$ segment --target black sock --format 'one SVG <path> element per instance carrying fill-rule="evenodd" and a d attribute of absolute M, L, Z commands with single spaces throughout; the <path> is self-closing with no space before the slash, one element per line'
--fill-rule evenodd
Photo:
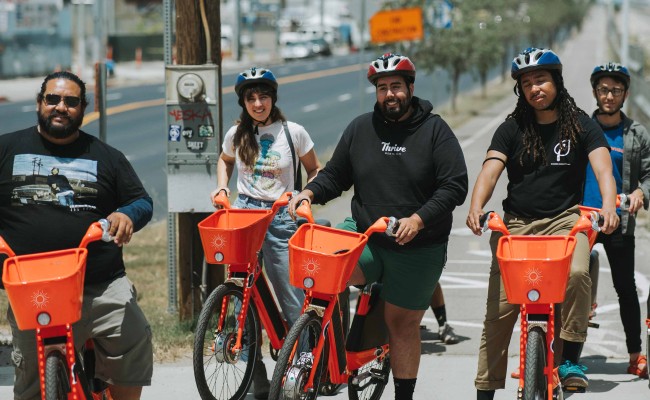
<path fill-rule="evenodd" d="M 568 360 L 575 364 L 578 364 L 580 354 L 582 349 L 583 343 L 577 342 L 571 342 L 564 339 L 563 347 L 563 351 L 562 356 L 563 360 Z"/>
<path fill-rule="evenodd" d="M 412 400 L 413 398 L 414 389 L 416 384 L 416 378 L 412 379 L 404 379 L 394 378 L 395 394 L 395 400 Z"/>
<path fill-rule="evenodd" d="M 431 307 L 439 326 L 443 326 L 446 322 L 447 321 L 446 312 L 446 308 L 444 304 L 443 305 L 435 308 Z"/>
<path fill-rule="evenodd" d="M 490 390 L 486 391 L 480 390 L 477 389 L 477 400 L 494 400 L 495 390 Z"/>

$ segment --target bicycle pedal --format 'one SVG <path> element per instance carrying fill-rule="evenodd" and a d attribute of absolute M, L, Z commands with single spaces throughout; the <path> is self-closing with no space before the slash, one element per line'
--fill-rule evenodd
<path fill-rule="evenodd" d="M 425 325 L 420 325 L 420 330 L 427 330 L 427 326 Z"/>
<path fill-rule="evenodd" d="M 600 324 L 598 323 L 589 321 L 588 323 L 588 327 L 593 328 L 594 328 L 598 329 L 600 326 Z"/>
<path fill-rule="evenodd" d="M 562 387 L 563 391 L 573 393 L 584 393 L 586 392 L 586 388 L 581 386 L 571 386 L 567 385 Z"/>

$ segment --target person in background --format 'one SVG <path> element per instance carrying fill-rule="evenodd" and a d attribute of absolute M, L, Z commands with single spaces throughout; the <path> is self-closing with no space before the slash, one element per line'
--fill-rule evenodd
<path fill-rule="evenodd" d="M 224 190 L 230 196 L 228 184 L 233 172 L 237 168 L 237 184 L 238 196 L 233 205 L 236 208 L 259 209 L 270 209 L 275 201 L 286 192 L 292 192 L 299 184 L 300 168 L 304 165 L 308 180 L 313 178 L 321 167 L 314 149 L 314 144 L 306 130 L 301 126 L 286 119 L 276 104 L 278 84 L 274 75 L 269 69 L 254 67 L 239 73 L 234 87 L 242 110 L 238 123 L 231 127 L 226 133 L 217 167 L 217 189 L 212 192 L 211 199 Z M 285 317 L 290 327 L 300 315 L 304 299 L 304 291 L 289 284 L 288 259 L 288 241 L 298 227 L 287 213 L 287 207 L 282 207 L 276 214 L 267 231 L 262 248 L 264 270 L 271 283 Z M 261 359 L 256 360 L 253 377 L 254 395 L 256 399 L 268 398 L 269 386 L 265 367 Z"/>
<path fill-rule="evenodd" d="M 550 49 L 528 48 L 514 58 L 510 74 L 516 82 L 515 90 L 518 100 L 515 109 L 497 129 L 493 137 L 472 193 L 466 224 L 477 235 L 481 234 L 480 219 L 502 172 L 506 169 L 508 178 L 507 196 L 503 203 L 504 215 L 503 220 L 512 235 L 539 234 L 567 234 L 580 216 L 579 206 L 587 163 L 591 161 L 603 199 L 601 213 L 604 219 L 602 233 L 611 233 L 619 224 L 615 209 L 616 195 L 608 144 L 598 126 L 577 106 L 565 87 L 562 76 L 562 65 L 558 56 Z M 505 388 L 508 348 L 513 330 L 519 314 L 519 305 L 508 304 L 495 254 L 501 233 L 492 231 L 490 244 L 493 255 L 489 278 L 485 320 L 479 351 L 478 369 L 475 384 L 478 400 L 493 399 L 496 389 Z M 586 339 L 591 298 L 591 284 L 589 274 L 589 247 L 586 235 L 580 232 L 577 237 L 565 299 L 562 305 L 560 336 L 564 347 L 555 361 L 557 366 L 561 353 L 563 362 L 554 372 L 563 385 L 582 390 L 588 386 L 588 380 L 578 360 L 582 344 Z"/>
<path fill-rule="evenodd" d="M 622 110 L 623 105 L 629 94 L 631 80 L 628 68 L 617 63 L 611 62 L 595 67 L 589 77 L 598 109 L 593 112 L 592 119 L 600 125 L 611 148 L 610 153 L 617 193 L 627 194 L 628 204 L 622 204 L 618 210 L 621 220 L 620 226 L 609 235 L 598 234 L 596 242 L 602 243 L 609 262 L 613 282 L 618 298 L 620 315 L 626 338 L 626 345 L 629 355 L 628 373 L 644 378 L 648 377 L 647 357 L 641 354 L 641 340 L 640 307 L 635 280 L 635 238 L 636 214 L 641 208 L 648 209 L 650 189 L 650 135 L 644 126 L 628 117 Z M 588 164 L 586 176 L 583 202 L 586 206 L 600 208 L 603 203 L 592 166 Z"/>
<path fill-rule="evenodd" d="M 108 219 L 114 243 L 97 242 L 88 247 L 82 315 L 80 320 L 73 325 L 75 344 L 79 349 L 89 338 L 95 341 L 96 377 L 108 383 L 112 398 L 116 400 L 138 400 L 143 386 L 150 386 L 153 370 L 152 330 L 137 302 L 137 291 L 126 275 L 121 246 L 129 243 L 133 233 L 144 227 L 152 217 L 153 203 L 127 159 L 121 152 L 80 130 L 87 104 L 85 83 L 75 74 L 64 71 L 46 75 L 36 99 L 38 125 L 0 136 L 0 233 L 17 255 L 76 248 L 90 225 L 101 218 Z M 41 400 L 35 331 L 19 331 L 11 307 L 6 314 L 12 330 L 13 346 L 12 360 L 15 366 L 14 400 Z M 33 164 L 35 160 L 56 176 L 60 166 L 67 166 L 67 171 L 75 171 L 84 186 L 84 207 L 61 207 L 58 201 L 34 201 L 33 197 L 16 199 L 14 195 L 22 192 L 21 187 L 31 185 L 38 181 L 48 182 L 47 178 L 34 172 Z"/>

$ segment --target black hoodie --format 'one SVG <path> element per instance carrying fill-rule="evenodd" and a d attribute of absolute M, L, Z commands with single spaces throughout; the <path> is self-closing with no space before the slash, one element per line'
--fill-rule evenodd
<path fill-rule="evenodd" d="M 424 223 L 424 227 L 407 246 L 415 246 L 447 242 L 452 223 L 452 211 L 465 200 L 468 189 L 468 176 L 463 154 L 456 136 L 440 116 L 431 113 L 433 108 L 430 102 L 413 96 L 412 105 L 414 112 L 407 120 L 396 122 L 385 119 L 377 103 L 373 112 L 364 114 L 353 120 L 345 130 L 330 161 L 306 187 L 314 193 L 314 203 L 323 204 L 340 195 L 354 184 L 354 194 L 351 204 L 352 216 L 356 221 L 359 232 L 363 232 L 379 218 L 393 216 L 399 219 L 417 213 Z M 371 235 L 371 240 L 385 247 L 398 247 L 394 239 L 382 234 Z"/>

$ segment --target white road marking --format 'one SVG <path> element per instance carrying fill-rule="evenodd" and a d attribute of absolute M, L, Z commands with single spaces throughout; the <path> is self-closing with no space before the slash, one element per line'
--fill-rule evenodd
<path fill-rule="evenodd" d="M 315 111 L 315 110 L 319 109 L 319 105 L 317 104 L 309 104 L 311 105 L 307 105 L 303 107 L 302 106 L 302 111 L 306 113 L 309 112 Z"/>
<path fill-rule="evenodd" d="M 21 107 L 21 111 L 24 112 L 32 112 L 36 111 L 36 106 L 34 105 L 27 105 L 29 106 L 25 106 Z"/>
<path fill-rule="evenodd" d="M 350 100 L 352 97 L 353 96 L 349 93 L 345 93 L 347 94 L 343 94 L 339 96 L 338 97 L 338 101 L 341 102 Z"/>

